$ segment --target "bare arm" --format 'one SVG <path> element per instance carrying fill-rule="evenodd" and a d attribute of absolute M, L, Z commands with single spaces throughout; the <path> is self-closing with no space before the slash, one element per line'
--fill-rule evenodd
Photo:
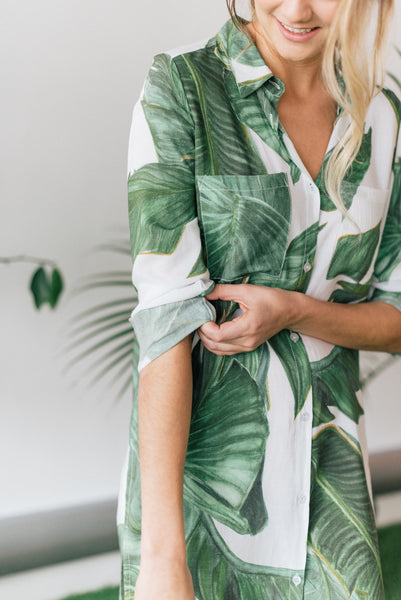
<path fill-rule="evenodd" d="M 186 562 L 186 552 L 183 510 L 183 475 L 190 423 L 192 395 L 191 345 L 190 335 L 143 368 L 140 374 L 138 404 L 138 426 L 141 478 L 142 519 L 141 556 L 140 570 L 135 589 L 135 600 L 148 600 L 152 598 L 167 600 L 174 598 L 181 600 L 195 600 L 190 572 Z"/>
<path fill-rule="evenodd" d="M 300 302 L 301 308 L 299 316 L 294 322 L 291 328 L 299 332 L 345 347 L 364 350 L 372 350 L 401 353 L 401 313 L 394 307 L 383 302 L 367 302 L 353 305 L 319 301 L 301 294 Z"/>
<path fill-rule="evenodd" d="M 140 376 L 138 405 L 139 417 L 139 442 L 141 473 L 142 515 L 142 556 L 161 554 L 179 558 L 185 558 L 185 539 L 183 517 L 183 474 L 190 422 L 192 393 L 191 358 L 191 338 L 188 337 L 153 361 L 142 370 Z"/>
<path fill-rule="evenodd" d="M 252 350 L 283 329 L 290 329 L 338 345 L 351 348 L 401 353 L 401 312 L 392 306 L 382 302 L 374 302 L 351 305 L 320 301 L 304 294 L 273 288 L 245 284 L 243 285 L 218 285 L 208 297 L 211 301 L 219 298 L 237 302 L 245 313 L 236 319 L 218 326 L 214 323 L 205 323 L 200 329 L 199 334 L 203 343 L 209 350 L 218 354 L 231 354 Z"/>

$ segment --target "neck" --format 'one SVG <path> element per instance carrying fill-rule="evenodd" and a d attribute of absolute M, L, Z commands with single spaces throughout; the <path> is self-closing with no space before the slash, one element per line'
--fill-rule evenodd
<path fill-rule="evenodd" d="M 248 24 L 247 28 L 265 62 L 274 75 L 283 81 L 287 91 L 296 96 L 303 97 L 309 95 L 318 89 L 324 87 L 322 76 L 322 57 L 319 55 L 304 61 L 292 61 L 283 59 L 278 53 L 258 26 L 258 22 L 253 22 Z"/>

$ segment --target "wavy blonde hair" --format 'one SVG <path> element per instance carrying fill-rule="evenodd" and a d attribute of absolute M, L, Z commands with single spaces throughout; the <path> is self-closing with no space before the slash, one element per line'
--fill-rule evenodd
<path fill-rule="evenodd" d="M 342 183 L 360 149 L 364 133 L 364 125 L 368 108 L 375 95 L 379 93 L 383 86 L 385 73 L 384 66 L 384 56 L 388 31 L 395 0 L 339 0 L 339 6 L 329 34 L 322 61 L 322 73 L 325 84 L 332 97 L 350 118 L 350 125 L 343 137 L 335 147 L 327 163 L 324 175 L 325 183 L 329 197 L 343 214 L 347 212 L 342 200 L 341 193 Z M 238 15 L 236 9 L 236 0 L 225 0 L 231 17 L 238 28 L 244 31 L 244 23 Z M 250 0 L 252 10 L 254 10 L 254 0 Z"/>

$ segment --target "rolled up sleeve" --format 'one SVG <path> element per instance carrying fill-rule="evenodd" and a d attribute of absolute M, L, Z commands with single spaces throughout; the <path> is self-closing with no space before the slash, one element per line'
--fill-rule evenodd
<path fill-rule="evenodd" d="M 194 173 L 194 128 L 190 112 L 174 61 L 169 55 L 163 54 L 155 57 L 140 98 L 133 111 L 128 154 L 128 194 L 130 237 L 133 264 L 132 281 L 138 293 L 138 304 L 132 313 L 129 320 L 135 331 L 140 349 L 139 370 L 191 333 L 204 323 L 215 319 L 215 310 L 204 296 L 213 289 L 214 284 L 205 265 L 196 209 Z"/>

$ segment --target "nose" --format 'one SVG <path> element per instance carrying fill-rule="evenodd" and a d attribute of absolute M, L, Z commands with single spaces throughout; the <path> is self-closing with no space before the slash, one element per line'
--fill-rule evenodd
<path fill-rule="evenodd" d="M 283 4 L 284 14 L 289 21 L 292 25 L 307 23 L 311 20 L 313 13 L 312 5 L 310 0 L 285 0 Z"/>

